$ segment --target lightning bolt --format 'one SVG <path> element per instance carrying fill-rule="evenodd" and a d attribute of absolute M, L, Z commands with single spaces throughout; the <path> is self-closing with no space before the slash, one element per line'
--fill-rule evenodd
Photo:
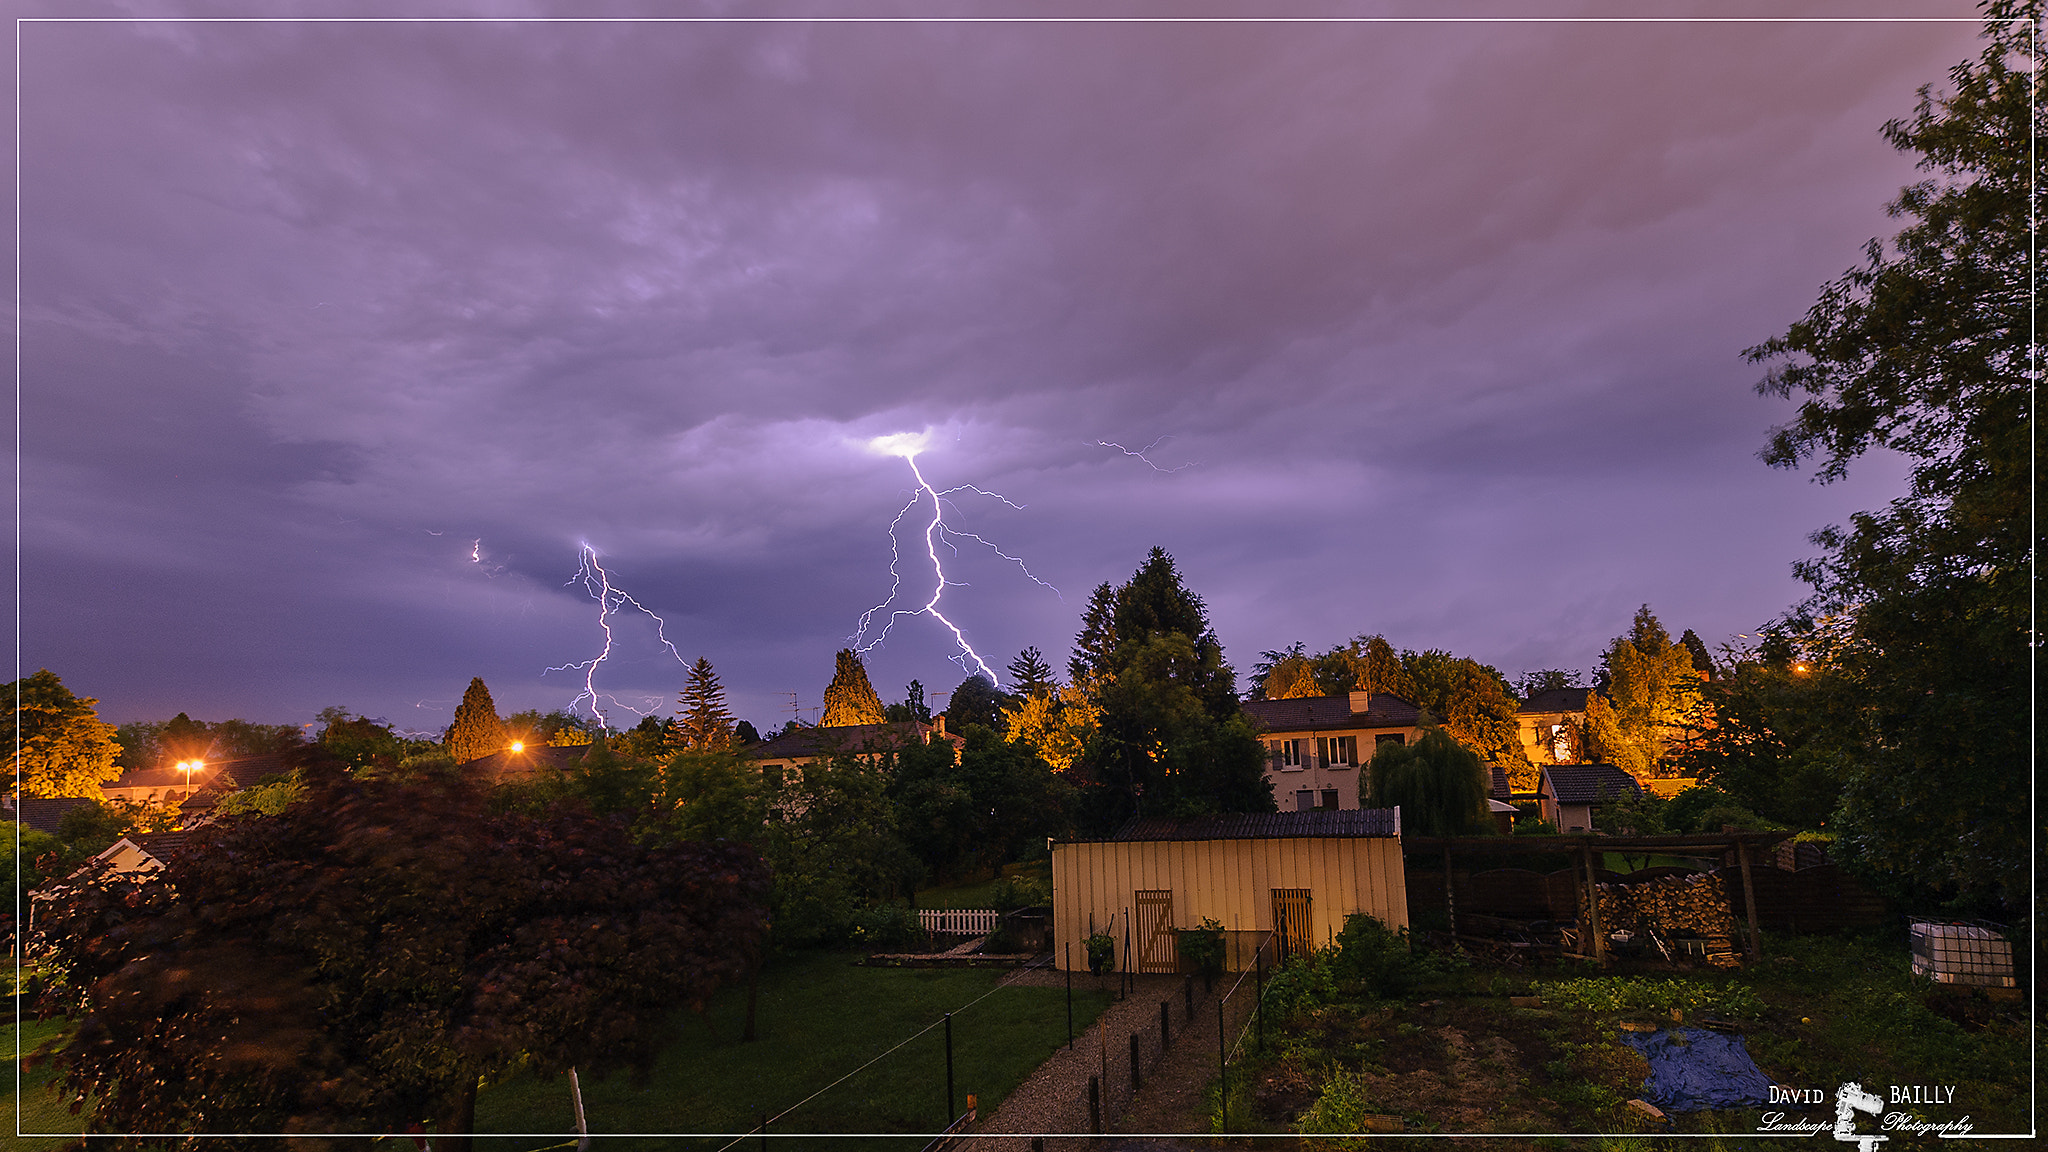
<path fill-rule="evenodd" d="M 948 497 L 963 490 L 991 498 L 1016 509 L 1025 507 L 999 494 L 966 483 L 938 491 L 923 475 L 915 459 L 929 441 L 929 433 L 902 433 L 873 438 L 868 445 L 872 451 L 904 457 L 917 483 L 916 490 L 890 523 L 892 588 L 887 599 L 862 614 L 853 642 L 863 654 L 882 644 L 899 617 L 929 615 L 949 631 L 960 651 L 952 658 L 969 673 L 977 669 L 1000 687 L 1000 679 L 985 659 L 969 644 L 962 629 L 938 610 L 945 586 L 965 586 L 946 578 L 938 548 L 942 543 L 958 557 L 958 540 L 970 540 L 983 546 L 1007 562 L 1014 563 L 1027 578 L 1063 598 L 1058 589 L 1032 573 L 1021 558 L 1009 554 L 981 535 L 946 526 L 943 516 Z M 917 608 L 888 610 L 896 602 L 903 583 L 901 544 L 897 529 L 906 516 L 929 500 L 933 511 L 923 530 L 926 555 L 935 577 L 929 599 Z M 890 610 L 871 640 L 867 636 L 883 611 Z"/>
<path fill-rule="evenodd" d="M 611 656 L 615 640 L 612 617 L 627 605 L 655 621 L 657 639 L 687 669 L 688 663 L 665 635 L 665 621 L 625 592 L 614 587 L 596 549 L 586 542 L 579 543 L 579 569 L 564 586 L 581 585 L 600 605 L 598 624 L 604 638 L 600 652 L 589 660 L 547 668 L 543 673 L 576 670 L 584 672 L 583 688 L 566 709 L 573 714 L 577 707 L 587 705 L 593 717 L 604 723 L 607 717 L 599 706 L 602 700 L 640 716 L 647 716 L 652 710 L 643 711 L 609 694 L 598 692 L 594 683 L 598 666 Z"/>
<path fill-rule="evenodd" d="M 1163 436 L 1156 439 L 1142 449 L 1134 450 L 1115 442 L 1099 440 L 1094 443 L 1099 446 L 1116 449 L 1128 456 L 1138 458 L 1154 470 L 1163 473 L 1172 473 L 1193 466 L 1197 463 L 1192 461 L 1170 468 L 1162 468 L 1145 454 L 1174 437 Z"/>

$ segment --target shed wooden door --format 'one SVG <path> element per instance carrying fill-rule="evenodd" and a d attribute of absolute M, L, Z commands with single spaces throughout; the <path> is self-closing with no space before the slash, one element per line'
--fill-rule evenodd
<path fill-rule="evenodd" d="M 1308 889 L 1271 889 L 1274 931 L 1277 937 L 1276 946 L 1280 955 L 1307 956 L 1312 946 L 1310 909 L 1312 892 Z"/>
<path fill-rule="evenodd" d="M 1174 973 L 1178 967 L 1177 940 L 1173 919 L 1173 894 L 1171 890 L 1141 890 L 1135 892 L 1137 926 L 1140 933 L 1138 970 L 1142 973 Z"/>

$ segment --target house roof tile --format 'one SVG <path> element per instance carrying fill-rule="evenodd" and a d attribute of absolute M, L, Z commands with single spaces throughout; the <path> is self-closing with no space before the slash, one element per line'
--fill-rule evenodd
<path fill-rule="evenodd" d="M 1352 728 L 1378 728 L 1411 727 L 1419 722 L 1420 709 L 1409 700 L 1387 693 L 1372 693 L 1365 713 L 1353 712 L 1349 695 L 1249 701 L 1240 706 L 1261 730 L 1274 732 Z"/>
<path fill-rule="evenodd" d="M 1362 809 L 1263 813 L 1236 813 L 1184 818 L 1144 817 L 1131 819 L 1109 839 L 1113 841 L 1182 841 L 1323 837 L 1398 837 L 1394 809 Z"/>
<path fill-rule="evenodd" d="M 856 751 L 875 748 L 888 749 L 926 743 L 926 733 L 936 733 L 936 726 L 911 721 L 876 724 L 802 728 L 744 748 L 740 753 L 743 758 L 756 760 L 779 759 L 798 759 L 829 755 L 838 751 Z M 964 738 L 949 733 L 944 737 L 956 745 L 964 744 Z"/>
<path fill-rule="evenodd" d="M 30 829 L 54 835 L 64 816 L 73 809 L 90 802 L 89 798 L 71 797 L 43 798 L 16 794 L 6 799 L 13 819 Z"/>
<path fill-rule="evenodd" d="M 1591 689 L 1585 688 L 1555 688 L 1536 693 L 1518 708 L 1518 713 L 1577 713 L 1586 711 L 1588 695 Z"/>
<path fill-rule="evenodd" d="M 1616 766 L 1605 764 L 1547 765 L 1543 771 L 1558 802 L 1572 804 L 1596 804 L 1641 792 L 1641 787 L 1631 775 Z"/>

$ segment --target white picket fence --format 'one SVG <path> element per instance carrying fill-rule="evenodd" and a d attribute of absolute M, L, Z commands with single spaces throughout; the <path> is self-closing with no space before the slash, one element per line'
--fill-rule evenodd
<path fill-rule="evenodd" d="M 982 935 L 992 933 L 997 926 L 998 914 L 994 909 L 929 909 L 918 911 L 922 929 L 931 934 Z"/>

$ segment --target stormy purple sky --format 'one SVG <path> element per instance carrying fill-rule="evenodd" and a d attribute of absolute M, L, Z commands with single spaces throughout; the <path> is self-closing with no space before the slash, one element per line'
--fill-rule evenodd
<path fill-rule="evenodd" d="M 543 670 L 598 653 L 598 605 L 573 578 L 585 540 L 688 658 L 714 662 L 740 715 L 764 727 L 818 704 L 838 650 L 890 588 L 888 524 L 912 493 L 909 464 L 864 447 L 876 435 L 931 431 L 918 465 L 937 487 L 974 484 L 1019 505 L 959 492 L 946 517 L 1023 560 L 1063 598 L 966 540 L 941 606 L 998 669 L 1031 644 L 1062 668 L 1092 586 L 1125 580 L 1155 543 L 1173 553 L 1242 674 L 1264 649 L 1380 631 L 1399 647 L 1443 647 L 1501 668 L 1589 667 L 1641 602 L 1716 646 L 1796 603 L 1807 532 L 1894 495 L 1897 469 L 1876 461 L 1831 487 L 1761 465 L 1756 452 L 1790 406 L 1758 397 L 1741 350 L 1780 331 L 1891 222 L 1881 208 L 1915 173 L 1877 131 L 1978 44 L 1967 4 L 1898 3 L 1882 11 L 1964 23 L 794 23 L 33 23 L 20 26 L 21 670 L 50 667 L 114 721 L 192 716 L 296 723 L 331 705 L 439 730 L 471 676 L 484 676 L 503 711 L 567 706 L 582 676 Z M 917 677 L 939 702 L 963 674 L 937 621 L 905 618 L 867 661 L 885 700 Z M 673 701 L 684 671 L 629 614 L 597 686 L 642 709 Z M 903 566 L 911 608 L 930 595 L 929 569 Z M 1871 5 L 1807 3 L 1804 14 L 1865 14 Z M 1552 15 L 1612 11 L 1560 0 Z"/>

